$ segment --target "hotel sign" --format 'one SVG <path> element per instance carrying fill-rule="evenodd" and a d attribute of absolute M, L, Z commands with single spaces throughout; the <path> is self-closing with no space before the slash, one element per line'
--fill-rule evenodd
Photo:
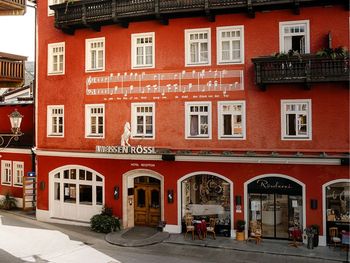
<path fill-rule="evenodd" d="M 145 146 L 137 145 L 139 146 L 96 146 L 96 152 L 101 153 L 124 154 L 156 154 L 156 152 L 155 147 Z"/>

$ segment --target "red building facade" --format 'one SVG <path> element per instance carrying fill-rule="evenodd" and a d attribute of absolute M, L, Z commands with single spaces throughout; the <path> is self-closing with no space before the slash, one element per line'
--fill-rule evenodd
<path fill-rule="evenodd" d="M 263 238 L 289 238 L 289 229 L 294 226 L 302 229 L 312 224 L 319 224 L 321 233 L 320 243 L 326 244 L 329 215 L 335 213 L 340 227 L 348 227 L 349 216 L 346 212 L 349 205 L 349 123 L 348 56 L 340 48 L 332 61 L 327 55 L 317 57 L 313 54 L 327 47 L 329 52 L 340 46 L 349 47 L 348 12 L 341 4 L 322 6 L 311 0 L 306 7 L 277 5 L 275 0 L 263 7 L 255 3 L 246 10 L 232 2 L 226 10 L 222 12 L 223 3 L 197 9 L 192 5 L 188 7 L 179 5 L 167 12 L 160 11 L 167 1 L 148 1 L 155 9 L 150 10 L 140 5 L 126 1 L 121 4 L 104 1 L 104 6 L 87 8 L 82 1 L 54 6 L 55 17 L 47 6 L 51 3 L 38 2 L 38 18 L 37 153 L 38 194 L 37 217 L 42 220 L 55 221 L 62 219 L 85 223 L 105 205 L 113 208 L 113 212 L 122 219 L 123 226 L 145 225 L 156 226 L 160 220 L 166 221 L 165 231 L 181 233 L 186 213 L 201 218 L 215 217 L 218 235 L 235 236 L 236 222 L 241 219 L 247 221 L 246 234 L 252 221 L 262 223 Z M 100 12 L 95 18 L 87 12 L 96 7 Z M 331 202 L 327 198 L 332 190 L 337 197 Z M 135 9 L 132 16 L 128 8 Z M 111 17 L 103 16 L 106 11 Z M 107 9 L 108 2 L 113 8 Z"/>

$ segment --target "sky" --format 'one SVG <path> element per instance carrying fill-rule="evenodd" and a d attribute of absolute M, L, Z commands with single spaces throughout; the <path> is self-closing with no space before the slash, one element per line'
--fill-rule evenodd
<path fill-rule="evenodd" d="M 35 10 L 31 7 L 27 7 L 26 15 L 20 16 L 0 16 L 0 52 L 2 52 L 25 56 L 27 56 L 29 61 L 34 61 L 35 31 Z"/>

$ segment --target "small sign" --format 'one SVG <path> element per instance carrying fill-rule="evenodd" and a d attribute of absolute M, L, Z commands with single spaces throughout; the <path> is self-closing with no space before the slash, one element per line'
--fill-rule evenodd
<path fill-rule="evenodd" d="M 242 213 L 241 205 L 236 205 L 236 213 Z"/>
<path fill-rule="evenodd" d="M 27 175 L 29 177 L 35 177 L 36 176 L 35 172 L 31 171 L 32 172 L 28 172 Z"/>
<path fill-rule="evenodd" d="M 298 207 L 298 203 L 297 200 L 292 200 L 292 206 L 293 208 L 297 208 Z"/>

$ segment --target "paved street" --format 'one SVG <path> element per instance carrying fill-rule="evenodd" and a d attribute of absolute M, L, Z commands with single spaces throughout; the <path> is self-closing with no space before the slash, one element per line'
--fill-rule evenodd
<path fill-rule="evenodd" d="M 91 232 L 86 227 L 69 226 L 54 224 L 48 224 L 1 211 L 3 224 L 0 228 L 0 262 L 66 262 L 77 263 L 84 262 L 105 263 L 118 262 L 129 263 L 140 262 L 165 263 L 228 262 L 299 262 L 332 262 L 331 260 L 321 260 L 318 258 L 311 258 L 295 256 L 288 256 L 275 254 L 243 251 L 226 249 L 183 245 L 163 242 L 159 244 L 142 247 L 120 247 L 107 243 L 104 239 L 105 235 Z M 71 240 L 69 240 L 65 234 L 69 236 Z M 338 260 L 333 261 L 335 262 L 342 262 Z"/>

